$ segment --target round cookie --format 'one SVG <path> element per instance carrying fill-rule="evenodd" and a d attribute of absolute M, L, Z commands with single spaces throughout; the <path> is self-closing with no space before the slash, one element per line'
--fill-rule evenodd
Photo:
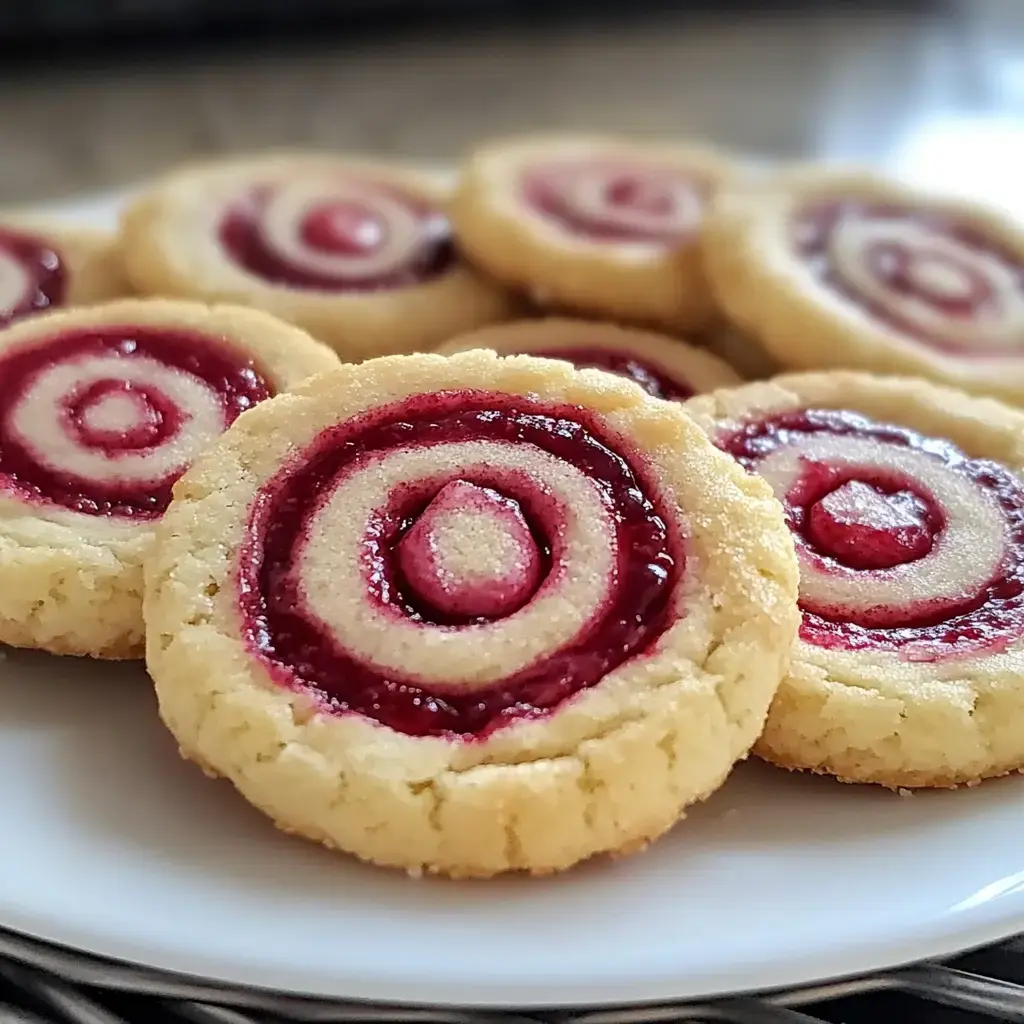
<path fill-rule="evenodd" d="M 382 865 L 461 876 L 558 871 L 596 853 L 636 851 L 673 825 L 688 805 L 711 794 L 755 740 L 788 657 L 797 624 L 795 562 L 780 509 L 765 485 L 715 449 L 676 404 L 652 400 L 628 380 L 555 361 L 476 350 L 459 354 L 388 357 L 325 375 L 241 418 L 180 480 L 146 575 L 147 658 L 163 717 L 187 757 L 230 782 L 282 828 Z"/>
<path fill-rule="evenodd" d="M 790 675 L 781 686 L 755 752 L 778 765 L 832 774 L 847 782 L 879 783 L 889 787 L 951 787 L 1024 768 L 1024 481 L 1024 415 L 1001 404 L 919 380 L 839 372 L 782 377 L 693 399 L 684 407 L 724 450 L 769 481 L 785 508 L 800 562 L 803 621 Z"/>
<path fill-rule="evenodd" d="M 695 394 L 739 383 L 741 379 L 728 365 L 710 353 L 669 337 L 604 323 L 552 318 L 545 320 L 528 320 L 485 328 L 453 339 L 435 350 L 440 354 L 447 355 L 472 349 L 491 349 L 500 355 L 526 354 L 569 361 L 579 368 L 595 368 L 618 374 L 635 382 L 653 397 L 680 401 Z"/>
<path fill-rule="evenodd" d="M 450 190 L 432 175 L 398 167 L 325 155 L 308 154 L 236 160 L 179 170 L 158 183 L 127 210 L 122 223 L 127 274 L 140 293 L 236 302 L 261 308 L 310 331 L 350 360 L 432 347 L 454 334 L 505 318 L 511 309 L 508 296 L 459 260 L 445 211 Z"/>
<path fill-rule="evenodd" d="M 843 368 L 921 376 L 1015 402 L 1024 401 L 1024 230 L 1005 213 L 978 203 L 939 197 L 875 175 L 844 170 L 812 168 L 777 173 L 720 196 L 704 232 L 706 264 L 713 288 L 730 319 L 755 336 L 783 366 L 802 369 Z"/>
<path fill-rule="evenodd" d="M 58 225 L 41 218 L 13 213 L 0 213 L 0 328 L 22 318 L 59 307 L 86 305 L 124 295 L 127 290 L 121 267 L 117 237 L 112 233 L 89 228 Z"/>
<path fill-rule="evenodd" d="M 500 281 L 526 292 L 543 307 L 573 309 L 623 320 L 659 324 L 683 331 L 699 330 L 716 318 L 716 308 L 705 279 L 699 244 L 706 205 L 722 185 L 736 177 L 735 165 L 723 155 L 698 147 L 644 144 L 608 138 L 567 137 L 515 139 L 497 142 L 476 151 L 466 163 L 452 209 L 457 238 L 471 259 Z"/>
<path fill-rule="evenodd" d="M 113 658 L 139 657 L 143 651 L 142 564 L 152 549 L 154 526 L 170 499 L 172 485 L 193 455 L 249 407 L 313 374 L 338 366 L 337 356 L 302 332 L 255 310 L 176 301 L 124 300 L 87 308 L 39 315 L 0 332 L 0 594 L 0 642 L 58 653 Z"/>

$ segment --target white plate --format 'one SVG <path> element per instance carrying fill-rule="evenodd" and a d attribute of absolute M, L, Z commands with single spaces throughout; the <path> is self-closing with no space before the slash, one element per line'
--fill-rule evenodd
<path fill-rule="evenodd" d="M 102 955 L 232 983 L 339 997 L 461 1004 L 529 1006 L 663 1000 L 809 982 L 947 953 L 1024 930 L 1024 778 L 1017 776 L 965 791 L 902 796 L 745 765 L 716 796 L 646 854 L 613 863 L 602 860 L 555 879 L 460 883 L 408 880 L 278 834 L 223 783 L 210 782 L 180 760 L 155 715 L 153 698 L 142 669 L 11 653 L 0 668 L 0 926 Z M 114 215 L 115 199 L 70 209 L 77 219 L 98 222 Z"/>

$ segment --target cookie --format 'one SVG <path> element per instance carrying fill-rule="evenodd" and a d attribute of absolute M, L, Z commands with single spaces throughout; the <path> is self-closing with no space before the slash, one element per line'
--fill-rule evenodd
<path fill-rule="evenodd" d="M 653 397 L 680 400 L 702 392 L 739 383 L 741 379 L 727 364 L 710 353 L 669 337 L 605 323 L 552 318 L 538 321 L 528 320 L 485 328 L 453 339 L 435 350 L 446 355 L 473 349 L 491 349 L 500 355 L 527 354 L 569 361 L 579 368 L 595 368 L 618 374 L 635 382 Z"/>
<path fill-rule="evenodd" d="M 999 403 L 915 379 L 887 378 L 837 371 L 784 377 L 692 399 L 684 408 L 742 465 L 766 479 L 784 505 L 800 562 L 803 621 L 790 675 L 781 686 L 755 752 L 778 765 L 835 775 L 845 781 L 900 787 L 953 787 L 1024 767 L 1024 481 L 1024 415 Z"/>
<path fill-rule="evenodd" d="M 525 292 L 538 304 L 689 331 L 702 328 L 715 319 L 716 309 L 705 279 L 699 244 L 706 205 L 720 187 L 738 174 L 733 163 L 723 155 L 697 147 L 640 144 L 616 139 L 577 137 L 540 137 L 496 142 L 474 153 L 464 167 L 452 210 L 457 238 L 472 260 L 500 281 Z"/>
<path fill-rule="evenodd" d="M 464 264 L 455 249 L 445 208 L 450 190 L 433 176 L 394 166 L 313 154 L 231 161 L 181 170 L 168 176 L 128 209 L 122 221 L 127 274 L 139 292 L 242 303 L 266 310 L 311 332 L 349 360 L 432 347 L 454 334 L 505 318 L 510 311 L 508 295 Z"/>
<path fill-rule="evenodd" d="M 1006 214 L 978 203 L 938 197 L 875 175 L 817 168 L 779 173 L 720 196 L 703 235 L 710 281 L 729 317 L 760 340 L 771 355 L 786 367 L 801 369 L 840 368 L 922 376 L 976 393 L 989 394 L 1015 403 L 1024 400 L 1024 229 Z"/>
<path fill-rule="evenodd" d="M 44 219 L 11 213 L 0 213 L 0 328 L 25 317 L 59 307 L 85 305 L 124 295 L 128 288 L 122 273 L 117 238 L 113 233 L 87 228 L 56 225 Z"/>
<path fill-rule="evenodd" d="M 282 828 L 381 865 L 460 876 L 559 871 L 595 853 L 635 851 L 673 825 L 687 806 L 714 791 L 758 736 L 797 627 L 795 561 L 780 509 L 769 488 L 714 448 L 676 404 L 651 399 L 629 381 L 555 361 L 476 350 L 450 356 L 396 356 L 341 368 L 245 415 L 179 480 L 146 575 L 147 658 L 163 718 L 187 757 L 230 782 Z"/>
<path fill-rule="evenodd" d="M 154 526 L 169 501 L 171 486 L 191 457 L 245 409 L 315 373 L 338 366 L 337 356 L 297 329 L 254 310 L 161 300 L 123 300 L 91 307 L 39 315 L 0 332 L 0 594 L 0 642 L 58 653 L 113 658 L 139 657 L 143 651 L 142 564 L 152 547 Z"/>

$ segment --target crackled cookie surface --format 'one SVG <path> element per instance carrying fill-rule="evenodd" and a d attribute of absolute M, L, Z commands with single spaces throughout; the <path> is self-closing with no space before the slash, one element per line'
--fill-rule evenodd
<path fill-rule="evenodd" d="M 837 372 L 787 377 L 691 400 L 687 408 L 726 452 L 770 483 L 786 514 L 800 562 L 802 624 L 793 667 L 776 698 L 756 752 L 781 765 L 832 773 L 847 781 L 881 783 L 890 787 L 950 786 L 1001 774 L 1024 766 L 1024 481 L 1024 416 L 998 403 L 915 380 Z"/>
<path fill-rule="evenodd" d="M 153 543 L 153 527 L 170 501 L 172 485 L 192 457 L 246 410 L 313 373 L 336 367 L 337 356 L 298 330 L 255 311 L 171 301 L 124 300 L 95 307 L 36 317 L 0 333 L 0 614 L 0 642 L 63 653 L 127 658 L 142 654 L 142 563 Z"/>
<path fill-rule="evenodd" d="M 449 192 L 431 176 L 395 167 L 316 154 L 235 161 L 182 170 L 161 181 L 129 209 L 123 221 L 126 269 L 133 283 L 142 292 L 241 302 L 267 310 L 306 329 L 352 360 L 435 345 L 453 334 L 504 318 L 509 308 L 506 294 L 471 271 L 459 258 L 445 210 Z"/>
<path fill-rule="evenodd" d="M 554 871 L 599 852 L 625 852 L 646 845 L 719 785 L 758 735 L 797 625 L 795 563 L 780 511 L 766 486 L 715 449 L 681 411 L 610 375 L 578 372 L 564 362 L 474 351 L 454 355 L 390 357 L 328 374 L 240 420 L 178 483 L 146 581 L 147 657 L 163 716 L 187 756 L 228 779 L 279 826 L 384 865 L 458 875 Z"/>
<path fill-rule="evenodd" d="M 127 287 L 121 270 L 116 237 L 98 230 L 54 225 L 41 219 L 0 213 L 0 328 L 28 316 L 69 305 L 84 305 L 116 297 L 125 293 Z"/>
<path fill-rule="evenodd" d="M 705 234 L 707 264 L 713 286 L 730 317 L 757 336 L 782 365 L 803 368 L 845 367 L 875 371 L 913 373 L 1017 402 L 1024 398 L 1024 230 L 1007 214 L 963 201 L 938 198 L 877 177 L 840 171 L 807 170 L 774 176 L 742 191 L 722 196 Z"/>
<path fill-rule="evenodd" d="M 526 354 L 569 361 L 579 368 L 596 368 L 619 375 L 633 381 L 653 397 L 671 400 L 682 400 L 695 394 L 738 383 L 741 379 L 725 362 L 710 353 L 669 337 L 603 323 L 553 318 L 539 321 L 523 321 L 486 328 L 455 338 L 436 349 L 438 353 L 447 355 L 472 349 L 491 349 L 500 355 Z"/>
<path fill-rule="evenodd" d="M 464 168 L 452 211 L 459 241 L 473 260 L 499 280 L 524 291 L 545 307 L 575 309 L 621 319 L 661 324 L 685 330 L 700 329 L 715 318 L 715 307 L 705 280 L 699 250 L 706 206 L 719 188 L 737 173 L 726 157 L 703 149 L 647 145 L 603 138 L 553 137 L 518 139 L 495 143 L 473 154 Z"/>

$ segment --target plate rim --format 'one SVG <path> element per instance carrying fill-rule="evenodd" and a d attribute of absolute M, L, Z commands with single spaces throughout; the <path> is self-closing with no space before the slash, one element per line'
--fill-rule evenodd
<path fill-rule="evenodd" d="M 876 941 L 852 943 L 848 950 L 831 946 L 827 953 L 776 962 L 762 960 L 757 969 L 733 968 L 688 977 L 676 972 L 639 976 L 634 972 L 627 981 L 581 976 L 550 983 L 467 980 L 454 995 L 449 982 L 337 972 L 303 971 L 291 966 L 281 971 L 280 980 L 269 976 L 265 964 L 240 965 L 237 959 L 212 961 L 207 954 L 172 954 L 87 934 L 84 930 L 60 933 L 5 919 L 0 927 L 22 937 L 133 967 L 230 988 L 240 987 L 269 994 L 414 1007 L 449 1007 L 459 1009 L 549 1010 L 575 1008 L 641 1007 L 669 1003 L 710 1000 L 797 989 L 893 970 L 916 963 L 942 959 L 1014 937 L 1024 928 L 1024 888 L 981 906 L 1001 905 L 1004 911 L 973 922 L 970 927 L 934 929 L 916 939 L 903 934 L 882 944 Z M 735 972 L 745 980 L 738 986 L 723 983 Z M 779 969 L 789 962 L 789 971 Z"/>

